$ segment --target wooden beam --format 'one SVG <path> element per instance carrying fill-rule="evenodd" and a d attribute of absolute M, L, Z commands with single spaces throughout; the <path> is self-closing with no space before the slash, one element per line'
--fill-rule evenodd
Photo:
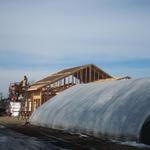
<path fill-rule="evenodd" d="M 82 72 L 84 71 L 80 70 L 80 78 L 81 82 L 80 83 L 84 82 L 83 81 L 83 76 Z"/>
<path fill-rule="evenodd" d="M 68 85 L 70 82 L 70 77 L 66 77 L 68 78 Z"/>
<path fill-rule="evenodd" d="M 64 79 L 64 87 L 66 83 L 66 76 Z"/>
<path fill-rule="evenodd" d="M 78 73 L 76 73 L 76 84 L 78 84 Z"/>
<path fill-rule="evenodd" d="M 27 111 L 29 111 L 29 99 L 26 100 L 27 106 Z"/>
<path fill-rule="evenodd" d="M 74 75 L 72 73 L 72 85 L 74 85 Z"/>
<path fill-rule="evenodd" d="M 87 66 L 85 69 L 85 83 L 87 83 Z"/>
<path fill-rule="evenodd" d="M 81 84 L 81 72 L 79 71 L 78 75 L 79 73 L 79 81 Z"/>
<path fill-rule="evenodd" d="M 74 75 L 74 82 L 76 85 L 76 72 Z"/>
<path fill-rule="evenodd" d="M 92 75 L 91 66 L 89 66 L 89 82 L 91 82 L 92 78 L 91 80 Z"/>
<path fill-rule="evenodd" d="M 43 98 L 42 97 L 42 90 L 40 93 L 39 106 L 43 105 L 41 103 Z"/>
<path fill-rule="evenodd" d="M 79 79 L 79 72 L 77 72 L 77 76 L 78 84 L 80 80 Z"/>
<path fill-rule="evenodd" d="M 34 93 L 32 93 L 31 102 L 31 112 L 35 111 L 34 110 L 34 98 L 33 100 Z"/>
<path fill-rule="evenodd" d="M 98 80 L 100 80 L 100 72 L 98 72 Z"/>
<path fill-rule="evenodd" d="M 102 76 L 102 80 L 103 78 L 103 72 L 101 76 Z"/>
<path fill-rule="evenodd" d="M 95 67 L 93 68 L 94 70 L 94 82 L 95 80 Z"/>

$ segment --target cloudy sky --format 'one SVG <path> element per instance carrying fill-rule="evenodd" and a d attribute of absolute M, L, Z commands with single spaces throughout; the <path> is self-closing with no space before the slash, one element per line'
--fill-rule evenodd
<path fill-rule="evenodd" d="M 79 65 L 93 63 L 100 67 L 110 74 L 116 76 L 128 75 L 132 77 L 141 77 L 150 76 L 150 0 L 0 0 L 0 91 L 6 95 L 8 88 L 10 82 L 20 81 L 23 77 L 24 74 L 28 75 L 30 81 L 38 80 L 53 72 L 67 67 L 71 67 Z"/>

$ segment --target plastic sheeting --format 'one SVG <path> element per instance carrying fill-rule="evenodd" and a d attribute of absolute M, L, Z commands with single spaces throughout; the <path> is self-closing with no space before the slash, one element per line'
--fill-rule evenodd
<path fill-rule="evenodd" d="M 10 102 L 10 111 L 12 115 L 12 116 L 16 117 L 19 116 L 19 112 L 21 108 L 21 103 L 19 102 Z"/>
<path fill-rule="evenodd" d="M 139 140 L 140 136 L 141 129 L 144 123 L 150 114 L 150 78 L 143 78 L 141 79 L 133 79 L 127 80 L 113 81 L 105 83 L 97 83 L 83 84 L 77 85 L 65 91 L 54 97 L 45 103 L 35 111 L 32 115 L 30 119 L 30 123 L 36 125 L 51 128 L 67 130 L 78 133 L 83 133 L 99 137 L 104 136 L 108 138 L 122 138 L 126 140 Z"/>

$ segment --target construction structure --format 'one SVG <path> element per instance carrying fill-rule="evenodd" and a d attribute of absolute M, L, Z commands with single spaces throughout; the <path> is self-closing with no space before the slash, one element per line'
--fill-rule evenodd
<path fill-rule="evenodd" d="M 113 77 L 111 76 L 93 64 L 87 64 L 89 65 L 85 65 L 77 67 L 66 69 L 53 74 L 43 79 L 36 82 L 31 85 L 30 86 L 27 91 L 27 96 L 25 100 L 22 104 L 22 112 L 30 112 L 32 113 L 34 111 L 45 102 L 56 95 L 62 91 L 71 87 L 77 84 L 84 84 L 100 80 L 108 79 Z"/>
<path fill-rule="evenodd" d="M 125 80 L 114 80 L 111 82 L 103 82 L 105 83 L 98 82 L 94 83 L 84 84 L 77 85 L 61 93 L 57 96 L 53 97 L 51 100 L 44 104 L 38 109 L 34 112 L 30 118 L 30 122 L 31 124 L 47 128 L 64 130 L 65 132 L 82 134 L 89 135 L 105 139 L 116 140 L 140 142 L 146 144 L 150 144 L 150 91 L 150 77 L 146 77 L 148 78 L 144 78 Z"/>
<path fill-rule="evenodd" d="M 26 76 L 24 76 L 24 79 L 19 82 L 10 83 L 8 94 L 8 99 L 6 111 L 7 116 L 18 116 L 21 108 L 21 106 L 23 106 L 25 101 L 26 101 L 27 92 L 29 85 L 28 80 Z"/>
<path fill-rule="evenodd" d="M 22 101 L 22 100 L 25 96 L 27 90 L 29 86 L 28 80 L 26 76 L 24 76 L 24 79 L 19 82 L 11 83 L 10 83 L 8 95 L 9 95 L 8 98 L 10 101 L 15 102 Z"/>

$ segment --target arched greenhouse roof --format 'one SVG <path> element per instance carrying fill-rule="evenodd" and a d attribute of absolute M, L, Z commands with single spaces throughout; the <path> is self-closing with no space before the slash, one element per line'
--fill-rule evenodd
<path fill-rule="evenodd" d="M 144 125 L 148 120 L 150 113 L 150 78 L 142 78 L 140 79 L 133 79 L 127 80 L 113 81 L 105 83 L 95 83 L 83 84 L 77 85 L 64 91 L 58 95 L 54 97 L 45 103 L 35 111 L 32 115 L 30 119 L 31 124 L 50 128 L 67 130 L 70 131 L 80 133 L 80 132 L 98 137 L 100 136 L 104 136 L 108 138 L 119 138 L 127 140 L 134 140 L 139 141 L 141 136 L 141 132 Z"/>

